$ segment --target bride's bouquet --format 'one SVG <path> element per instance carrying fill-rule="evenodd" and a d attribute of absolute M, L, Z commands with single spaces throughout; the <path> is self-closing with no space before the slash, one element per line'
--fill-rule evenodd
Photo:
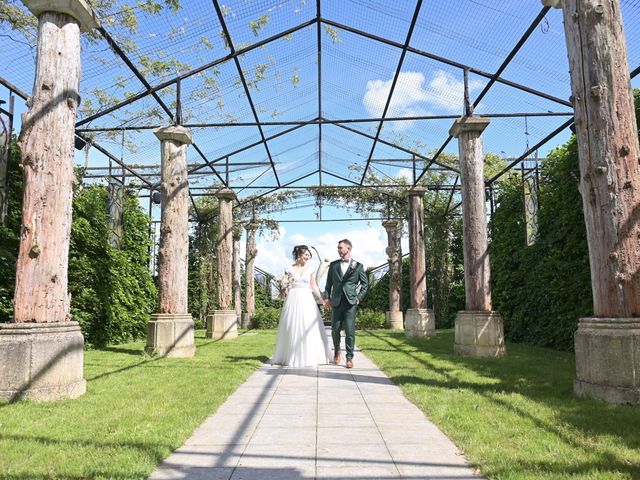
<path fill-rule="evenodd" d="M 285 271 L 282 276 L 278 282 L 279 292 L 279 298 L 284 299 L 287 295 L 292 284 L 294 280 L 290 272 Z"/>

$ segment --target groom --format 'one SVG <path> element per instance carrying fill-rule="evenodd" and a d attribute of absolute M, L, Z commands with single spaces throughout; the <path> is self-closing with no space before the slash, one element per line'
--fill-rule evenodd
<path fill-rule="evenodd" d="M 332 320 L 331 324 L 334 349 L 334 363 L 338 364 L 340 360 L 340 330 L 345 329 L 346 361 L 346 368 L 352 368 L 355 342 L 355 325 L 358 306 L 364 297 L 368 288 L 368 278 L 362 264 L 351 258 L 352 243 L 347 239 L 339 241 L 337 249 L 340 259 L 331 262 L 328 270 L 325 290 L 323 296 L 325 300 L 324 305 L 332 308 Z"/>

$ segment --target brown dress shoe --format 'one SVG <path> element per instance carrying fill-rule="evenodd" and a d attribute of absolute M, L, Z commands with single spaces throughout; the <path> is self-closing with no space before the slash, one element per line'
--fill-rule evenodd
<path fill-rule="evenodd" d="M 351 360 L 347 360 L 346 364 L 346 368 L 351 369 L 349 368 L 353 368 L 353 362 Z"/>
<path fill-rule="evenodd" d="M 335 355 L 333 360 L 334 364 L 339 364 L 341 360 L 341 358 L 340 354 L 337 354 Z"/>

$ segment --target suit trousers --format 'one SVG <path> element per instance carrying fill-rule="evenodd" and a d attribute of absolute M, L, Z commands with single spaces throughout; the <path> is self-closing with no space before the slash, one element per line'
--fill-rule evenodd
<path fill-rule="evenodd" d="M 354 355 L 355 341 L 355 321 L 358 308 L 358 304 L 351 305 L 343 294 L 339 305 L 332 308 L 332 312 L 331 327 L 333 344 L 335 353 L 340 352 L 340 334 L 341 330 L 345 331 L 346 360 L 352 360 Z"/>

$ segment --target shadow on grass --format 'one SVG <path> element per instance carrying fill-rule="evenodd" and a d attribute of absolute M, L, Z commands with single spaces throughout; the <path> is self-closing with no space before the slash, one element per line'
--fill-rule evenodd
<path fill-rule="evenodd" d="M 396 384 L 413 390 L 416 386 L 452 390 L 462 390 L 484 398 L 497 409 L 510 412 L 527 424 L 551 434 L 563 444 L 583 451 L 591 461 L 580 462 L 569 458 L 564 461 L 531 461 L 518 462 L 517 470 L 524 472 L 548 472 L 566 476 L 602 472 L 622 474 L 627 478 L 640 478 L 640 412 L 637 406 L 611 405 L 602 402 L 577 398 L 573 392 L 573 381 L 575 374 L 575 361 L 572 353 L 519 344 L 508 344 L 506 358 L 474 358 L 457 356 L 453 353 L 454 331 L 438 331 L 434 338 L 406 338 L 403 332 L 367 331 L 368 335 L 385 344 L 384 348 L 363 348 L 365 354 L 396 352 L 402 354 L 399 360 L 386 358 L 385 371 Z M 519 396 L 524 397 L 555 413 L 546 417 L 536 414 L 536 410 L 515 400 Z M 508 471 L 491 470 L 491 475 L 514 474 L 512 465 Z M 609 447 L 596 445 L 601 441 L 606 443 L 609 439 L 615 439 Z M 461 402 L 466 398 L 460 395 Z"/>
<path fill-rule="evenodd" d="M 97 349 L 97 350 L 115 353 L 124 354 L 140 357 L 147 355 L 143 350 L 137 347 L 128 347 L 130 348 L 119 346 L 109 346 Z"/>
<path fill-rule="evenodd" d="M 231 355 L 227 355 L 225 359 L 232 360 L 238 362 L 243 361 L 243 362 L 247 361 L 252 363 L 254 362 L 258 362 L 261 364 L 266 364 L 271 358 L 265 355 L 251 356 Z"/>
<path fill-rule="evenodd" d="M 37 444 L 39 449 L 48 448 L 57 448 L 64 445 L 77 448 L 80 455 L 83 447 L 92 447 L 100 451 L 104 449 L 118 451 L 124 448 L 137 451 L 146 457 L 152 459 L 155 464 L 159 464 L 172 449 L 172 445 L 159 443 L 131 442 L 119 440 L 111 442 L 82 439 L 74 440 L 65 440 L 58 438 L 52 438 L 43 436 L 11 434 L 12 435 L 0 435 L 0 440 L 13 443 L 26 442 Z M 25 471 L 13 474 L 6 472 L 0 472 L 0 478 L 5 479 L 55 479 L 123 478 L 123 472 L 117 467 L 111 470 L 82 469 L 82 474 L 65 474 L 60 472 L 44 474 Z M 146 470 L 131 471 L 129 465 L 126 478 L 134 478 L 145 479 L 149 475 Z"/>

